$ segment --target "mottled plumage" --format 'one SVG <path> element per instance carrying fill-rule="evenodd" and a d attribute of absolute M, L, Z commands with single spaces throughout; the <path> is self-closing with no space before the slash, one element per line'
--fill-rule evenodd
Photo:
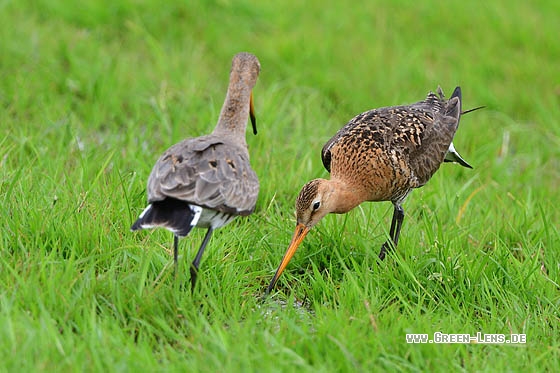
<path fill-rule="evenodd" d="M 208 229 L 206 236 L 191 266 L 191 283 L 194 288 L 201 257 L 213 231 L 223 226 L 239 215 L 244 216 L 251 214 L 255 207 L 259 190 L 258 178 L 250 166 L 245 134 L 248 116 L 250 115 L 255 135 L 257 133 L 252 101 L 252 91 L 260 71 L 260 64 L 256 57 L 248 53 L 239 53 L 233 59 L 227 95 L 216 127 L 211 134 L 195 138 L 186 139 L 168 149 L 155 164 L 148 180 L 147 188 L 149 205 L 132 226 L 132 230 L 146 228 L 163 227 L 174 233 L 174 259 L 177 266 L 178 238 L 186 236 L 194 226 Z"/>
<path fill-rule="evenodd" d="M 457 86 L 450 100 L 446 101 L 439 87 L 439 96 L 430 92 L 425 100 L 411 105 L 379 108 L 362 113 L 353 118 L 326 143 L 322 150 L 322 160 L 326 169 L 331 172 L 331 176 L 366 183 L 366 188 L 371 190 L 370 201 L 390 200 L 405 191 L 424 185 L 437 170 L 443 161 L 450 147 L 454 150 L 452 140 L 458 126 L 461 109 L 461 91 Z M 387 180 L 387 184 L 372 186 L 376 183 L 383 179 Z M 335 156 L 334 169 L 331 170 L 331 160 Z M 387 177 L 387 168 L 391 170 L 392 177 Z M 379 156 L 372 157 L 373 153 Z"/>
<path fill-rule="evenodd" d="M 289 247 L 278 269 L 267 290 L 271 290 L 308 231 L 328 213 L 346 213 L 365 201 L 391 201 L 395 207 L 390 232 L 392 245 L 396 247 L 404 215 L 404 211 L 401 204 L 412 189 L 424 186 L 444 161 L 457 162 L 466 167 L 471 167 L 459 156 L 454 147 L 452 141 L 459 124 L 461 113 L 461 89 L 457 87 L 448 101 L 438 86 L 437 94 L 430 92 L 424 100 L 410 105 L 379 108 L 362 113 L 352 119 L 332 137 L 324 146 L 321 153 L 323 165 L 330 173 L 330 180 L 320 179 L 312 180 L 303 187 L 296 201 L 297 226 Z M 382 247 L 379 257 L 383 259 L 391 242 L 386 242 Z"/>

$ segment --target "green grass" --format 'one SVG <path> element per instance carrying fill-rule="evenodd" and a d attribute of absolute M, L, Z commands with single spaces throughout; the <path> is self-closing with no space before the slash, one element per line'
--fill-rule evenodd
<path fill-rule="evenodd" d="M 60 0 L 0 1 L 0 270 L 0 371 L 424 371 L 554 371 L 560 364 L 560 253 L 558 195 L 560 180 L 560 45 L 558 41 L 559 1 L 436 2 L 378 1 L 352 6 L 315 0 L 252 4 L 243 1 L 163 2 L 137 0 L 64 2 Z M 301 186 L 310 179 L 327 175 L 320 162 L 320 147 L 351 117 L 370 108 L 416 102 L 440 84 L 449 95 L 456 85 L 462 86 L 465 109 L 485 104 L 487 109 L 464 116 L 454 144 L 475 170 L 445 164 L 427 185 L 411 194 L 404 206 L 406 215 L 398 250 L 378 267 L 376 257 L 388 231 L 392 210 L 390 203 L 365 204 L 345 216 L 329 216 L 312 230 L 281 278 L 273 295 L 264 304 L 259 300 L 289 242 L 294 225 L 294 200 Z M 216 232 L 202 261 L 198 287 L 194 295 L 179 286 L 188 282 L 188 267 L 203 237 L 202 230 L 181 241 L 180 280 L 174 282 L 170 234 L 165 231 L 130 233 L 129 226 L 145 206 L 145 184 L 153 163 L 167 147 L 183 138 L 205 134 L 213 128 L 224 97 L 232 55 L 243 50 L 255 53 L 263 64 L 254 94 L 260 135 L 247 134 L 253 166 L 262 181 L 256 213 Z M 526 333 L 525 345 L 405 344 L 405 333 L 437 333 Z"/>

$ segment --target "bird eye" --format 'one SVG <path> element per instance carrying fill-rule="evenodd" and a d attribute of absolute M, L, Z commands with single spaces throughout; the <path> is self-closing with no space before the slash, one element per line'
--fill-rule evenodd
<path fill-rule="evenodd" d="M 320 201 L 316 201 L 313 205 L 313 209 L 314 211 L 318 209 L 320 206 Z"/>

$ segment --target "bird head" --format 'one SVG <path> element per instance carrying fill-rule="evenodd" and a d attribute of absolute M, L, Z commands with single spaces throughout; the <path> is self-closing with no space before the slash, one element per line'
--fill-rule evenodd
<path fill-rule="evenodd" d="M 244 52 L 242 52 L 235 55 L 232 62 L 231 77 L 236 77 L 241 82 L 246 85 L 251 89 L 249 107 L 249 114 L 254 134 L 257 134 L 255 111 L 254 110 L 253 96 L 252 89 L 255 85 L 260 72 L 261 66 L 257 57 L 252 54 Z"/>
<path fill-rule="evenodd" d="M 329 213 L 335 211 L 332 207 L 331 199 L 334 189 L 330 186 L 328 181 L 323 179 L 315 179 L 304 185 L 297 198 L 296 203 L 296 209 L 297 225 L 287 250 L 266 292 L 268 294 L 275 285 L 278 279 L 295 253 L 297 249 L 311 228 L 317 224 L 321 219 Z"/>

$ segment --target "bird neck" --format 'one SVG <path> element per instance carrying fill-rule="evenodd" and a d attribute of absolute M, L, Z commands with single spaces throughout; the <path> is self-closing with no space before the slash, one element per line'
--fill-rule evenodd
<path fill-rule="evenodd" d="M 232 136 L 238 139 L 241 143 L 246 144 L 245 135 L 249 111 L 251 89 L 239 79 L 235 79 L 231 78 L 230 82 L 224 103 L 222 107 L 218 122 L 214 130 L 214 134 Z"/>
<path fill-rule="evenodd" d="M 327 181 L 330 188 L 330 194 L 329 198 L 331 201 L 331 212 L 334 213 L 341 214 L 346 213 L 359 205 L 366 200 L 366 198 L 362 190 L 351 186 L 342 180 L 332 179 Z"/>

